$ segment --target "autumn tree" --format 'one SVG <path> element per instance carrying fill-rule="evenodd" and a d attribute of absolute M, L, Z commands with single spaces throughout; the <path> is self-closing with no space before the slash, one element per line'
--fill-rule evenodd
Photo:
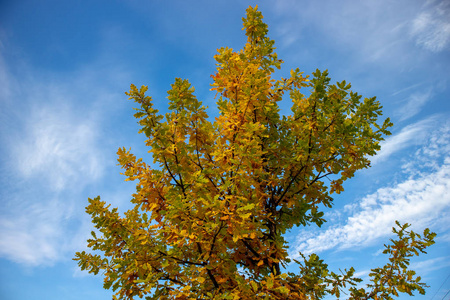
<path fill-rule="evenodd" d="M 194 89 L 187 80 L 177 78 L 168 93 L 170 112 L 163 116 L 153 106 L 151 97 L 146 95 L 147 87 L 138 88 L 132 84 L 127 95 L 139 105 L 135 114 L 147 138 L 146 143 L 158 168 L 153 168 L 124 148 L 118 150 L 118 160 L 128 181 L 137 181 L 132 201 L 135 207 L 122 215 L 99 198 L 90 199 L 86 210 L 98 231 L 87 242 L 93 253 L 75 253 L 80 268 L 95 274 L 101 272 L 104 277 L 104 287 L 114 289 L 116 299 L 131 299 L 144 296 L 148 299 L 319 299 L 327 295 L 339 296 L 346 288 L 349 299 L 388 298 L 401 292 L 411 293 L 416 290 L 423 294 L 425 285 L 408 266 L 410 257 L 417 254 L 433 243 L 434 234 L 426 230 L 422 236 L 408 230 L 409 224 L 398 225 L 397 236 L 384 251 L 390 257 L 387 265 L 372 270 L 370 283 L 363 289 L 352 268 L 337 274 L 329 271 L 327 265 L 315 254 L 290 262 L 283 233 L 295 226 L 323 225 L 323 207 L 332 208 L 332 194 L 343 192 L 342 184 L 359 170 L 369 167 L 369 158 L 380 149 L 379 142 L 389 133 L 390 121 L 378 122 L 382 108 L 375 98 L 363 98 L 350 90 L 351 86 L 345 81 L 331 84 L 327 71 L 315 71 L 310 78 L 297 69 L 290 72 L 290 77 L 277 80 L 271 76 L 283 64 L 275 52 L 274 41 L 267 36 L 268 30 L 258 9 L 249 7 L 243 21 L 247 42 L 240 52 L 229 48 L 218 49 L 216 74 L 212 75 L 220 115 L 211 123 L 204 106 L 194 95 Z M 292 101 L 292 115 L 280 115 L 279 102 L 288 96 Z M 286 272 L 286 265 L 298 263 L 298 273 Z"/>

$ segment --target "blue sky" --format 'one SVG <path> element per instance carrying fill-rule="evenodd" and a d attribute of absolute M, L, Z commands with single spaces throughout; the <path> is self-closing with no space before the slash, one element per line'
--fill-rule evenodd
<path fill-rule="evenodd" d="M 156 106 L 163 111 L 167 108 L 166 93 L 175 77 L 188 78 L 195 87 L 197 97 L 207 105 L 211 116 L 216 113 L 214 93 L 210 91 L 211 76 L 215 69 L 213 57 L 217 48 L 224 46 L 240 49 L 245 42 L 241 20 L 248 6 L 258 4 L 269 26 L 269 36 L 276 41 L 277 53 L 285 62 L 276 76 L 282 76 L 297 67 L 309 74 L 317 68 L 329 70 L 333 82 L 345 80 L 352 83 L 354 90 L 367 97 L 376 96 L 384 107 L 384 116 L 390 116 L 394 124 L 391 135 L 382 144 L 382 149 L 373 160 L 372 169 L 361 171 L 344 185 L 345 192 L 335 198 L 335 206 L 325 214 L 330 221 L 321 228 L 293 229 L 287 236 L 292 257 L 299 251 L 319 253 L 333 270 L 353 266 L 359 276 L 366 279 L 370 269 L 385 264 L 387 258 L 380 254 L 383 244 L 389 240 L 395 220 L 412 223 L 414 230 L 421 231 L 427 226 L 439 234 L 428 254 L 413 261 L 412 266 L 430 286 L 427 295 L 417 299 L 442 299 L 450 289 L 450 142 L 450 5 L 448 1 L 381 0 L 375 1 L 141 1 L 136 0 L 90 1 L 23 1 L 0 1 L 0 169 L 3 175 L 0 179 L 0 298 L 5 299 L 111 299 L 111 292 L 103 290 L 101 277 L 80 272 L 72 259 L 75 251 L 84 250 L 91 227 L 89 216 L 84 213 L 88 197 L 99 196 L 122 211 L 127 210 L 134 184 L 125 182 L 116 163 L 116 152 L 119 147 L 130 147 L 136 155 L 150 160 L 132 110 L 133 105 L 124 94 L 131 83 L 148 85 Z M 289 115 L 290 101 L 281 103 L 282 112 Z"/>

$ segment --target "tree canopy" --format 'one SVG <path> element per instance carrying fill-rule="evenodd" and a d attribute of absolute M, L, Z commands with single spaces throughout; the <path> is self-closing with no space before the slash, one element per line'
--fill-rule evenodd
<path fill-rule="evenodd" d="M 325 222 L 323 209 L 333 207 L 332 193 L 342 193 L 344 181 L 354 176 L 355 172 L 370 166 L 370 159 L 380 148 L 379 143 L 392 125 L 389 119 L 380 122 L 382 107 L 375 97 L 364 98 L 351 90 L 351 85 L 344 81 L 331 84 L 327 71 L 316 70 L 311 76 L 305 76 L 299 69 L 291 70 L 289 78 L 273 79 L 273 73 L 283 64 L 275 52 L 274 41 L 267 36 L 268 28 L 257 8 L 248 7 L 243 23 L 247 41 L 243 49 L 238 51 L 225 47 L 217 50 L 217 71 L 212 76 L 212 90 L 216 92 L 219 115 L 212 121 L 188 80 L 177 78 L 168 92 L 169 112 L 163 116 L 153 107 L 152 98 L 146 94 L 148 86 L 137 87 L 132 85 L 127 95 L 139 105 L 135 114 L 153 157 L 154 168 L 124 148 L 118 150 L 118 160 L 128 181 L 136 181 L 136 191 L 132 197 L 133 208 L 122 215 L 97 197 L 89 200 L 87 209 L 97 230 L 87 242 L 93 253 L 78 252 L 75 259 L 81 268 L 95 274 L 103 272 L 105 288 L 113 288 L 116 299 L 131 299 L 144 296 L 148 299 L 319 299 L 327 295 L 340 296 L 343 290 L 349 289 L 346 296 L 351 299 L 388 298 L 401 292 L 411 294 L 416 290 L 423 294 L 425 285 L 408 266 L 410 257 L 423 252 L 433 241 L 435 234 L 426 229 L 422 236 L 409 230 L 409 224 L 397 224 L 396 237 L 384 251 L 390 259 L 385 266 L 373 269 L 370 275 L 371 280 L 364 288 L 352 267 L 339 274 L 329 271 L 327 265 L 314 253 L 300 261 L 291 261 L 283 234 L 294 226 L 321 225 Z M 278 103 L 288 96 L 292 102 L 292 115 L 281 115 Z M 286 272 L 286 265 L 298 263 L 298 273 Z"/>

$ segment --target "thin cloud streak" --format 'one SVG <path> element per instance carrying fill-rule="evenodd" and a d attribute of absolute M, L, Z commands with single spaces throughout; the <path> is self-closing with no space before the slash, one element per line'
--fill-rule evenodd
<path fill-rule="evenodd" d="M 388 137 L 381 144 L 381 149 L 371 160 L 372 165 L 375 165 L 379 163 L 388 159 L 392 155 L 412 145 L 416 144 L 421 144 L 425 139 L 428 136 L 429 132 L 433 127 L 435 125 L 438 118 L 437 116 L 432 116 L 420 121 L 405 127 L 398 133 Z"/>
<path fill-rule="evenodd" d="M 411 269 L 412 269 L 418 272 L 416 273 L 424 274 L 424 275 L 443 268 L 450 267 L 450 257 L 446 256 L 448 257 L 440 257 L 429 259 L 423 261 L 411 263 Z"/>
<path fill-rule="evenodd" d="M 427 91 L 421 92 L 417 92 L 410 95 L 406 101 L 406 104 L 401 107 L 397 114 L 400 115 L 400 121 L 403 121 L 408 119 L 418 114 L 428 101 L 429 102 L 432 98 L 432 94 L 431 89 Z"/>
<path fill-rule="evenodd" d="M 394 96 L 404 92 L 408 91 L 412 89 L 414 89 L 424 84 L 422 83 L 416 83 L 418 84 L 414 84 L 409 86 L 405 88 L 403 88 L 393 93 L 392 92 L 392 96 Z"/>

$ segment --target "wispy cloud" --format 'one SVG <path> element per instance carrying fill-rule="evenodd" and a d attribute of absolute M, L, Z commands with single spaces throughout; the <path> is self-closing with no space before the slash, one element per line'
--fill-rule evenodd
<path fill-rule="evenodd" d="M 439 257 L 425 260 L 417 262 L 415 262 L 411 264 L 411 268 L 421 274 L 427 274 L 429 273 L 443 268 L 450 267 L 450 257 L 446 256 L 448 257 Z"/>
<path fill-rule="evenodd" d="M 38 106 L 26 93 L 24 99 L 30 106 L 20 112 L 10 111 L 13 115 L 27 116 L 17 119 L 12 116 L 7 128 L 9 132 L 1 134 L 5 152 L 1 162 L 3 171 L 9 175 L 2 180 L 5 184 L 2 194 L 2 202 L 3 208 L 0 214 L 0 256 L 27 266 L 50 265 L 59 260 L 73 236 L 68 235 L 68 220 L 72 215 L 74 200 L 87 185 L 97 181 L 102 175 L 106 164 L 100 147 L 99 124 L 92 118 L 83 118 L 76 114 L 74 109 L 67 105 L 63 98 L 52 98 L 56 93 L 49 92 L 50 103 L 41 98 Z M 45 89 L 45 83 L 40 88 Z"/>
<path fill-rule="evenodd" d="M 15 209 L 14 212 L 10 211 L 8 215 L 0 217 L 0 255 L 20 264 L 29 266 L 46 265 L 50 265 L 61 258 L 60 256 L 64 247 L 62 241 L 64 237 L 63 232 L 63 223 L 67 210 L 59 203 L 55 201 L 50 201 L 42 205 L 39 203 L 26 207 L 21 205 L 20 209 Z M 34 200 L 40 200 L 40 197 L 35 197 Z"/>
<path fill-rule="evenodd" d="M 21 175 L 26 178 L 38 178 L 45 179 L 46 183 L 52 190 L 58 191 L 76 186 L 84 185 L 91 181 L 98 179 L 102 174 L 104 166 L 103 157 L 98 144 L 99 134 L 99 125 L 93 120 L 73 115 L 69 106 L 59 103 L 55 105 L 42 105 L 33 110 L 25 122 L 21 138 L 15 141 L 11 146 L 13 161 Z"/>
<path fill-rule="evenodd" d="M 408 119 L 414 116 L 420 112 L 420 111 L 425 105 L 428 102 L 432 99 L 432 94 L 431 90 L 430 90 L 423 92 L 419 92 L 411 94 L 406 100 L 406 103 L 401 107 L 397 113 L 400 117 L 400 121 L 403 121 Z"/>
<path fill-rule="evenodd" d="M 357 63 L 359 69 L 363 63 L 390 63 L 386 66 L 394 66 L 398 69 L 408 69 L 417 62 L 417 57 L 422 49 L 434 52 L 448 51 L 450 39 L 450 22 L 448 17 L 450 13 L 448 1 L 432 2 L 425 6 L 422 1 L 405 0 L 401 1 L 381 1 L 322 1 L 321 6 L 295 1 L 276 1 L 275 10 L 282 19 L 276 28 L 280 44 L 284 47 L 291 46 L 298 42 L 301 47 L 303 57 L 307 48 L 314 49 L 325 49 L 330 52 L 337 49 L 351 55 L 351 63 Z M 310 42 L 312 33 L 314 36 L 314 43 L 321 41 L 324 43 L 317 48 Z M 296 46 L 295 57 L 299 56 Z M 303 47 L 306 42 L 310 47 Z"/>
<path fill-rule="evenodd" d="M 393 94 L 392 92 L 392 96 L 393 96 L 403 93 L 412 89 L 414 89 L 422 85 L 423 85 L 422 81 L 421 83 L 417 83 L 401 89 L 396 91 Z"/>
<path fill-rule="evenodd" d="M 430 131 L 436 124 L 437 120 L 437 116 L 432 116 L 420 121 L 405 127 L 399 132 L 385 139 L 381 144 L 381 149 L 371 160 L 373 165 L 385 160 L 391 155 L 412 145 L 422 144 L 427 137 Z"/>
<path fill-rule="evenodd" d="M 413 177 L 422 174 L 426 170 L 438 170 L 450 152 L 450 121 L 444 122 L 441 127 L 429 133 L 425 144 L 414 153 L 414 158 L 404 163 L 401 168 L 404 173 L 411 177 Z"/>
<path fill-rule="evenodd" d="M 0 55 L 0 82 L 5 84 L 5 88 L 0 90 L 0 101 L 2 121 L 2 130 L 0 134 L 1 148 L 0 166 L 3 174 L 1 195 L 2 207 L 0 211 L 0 256 L 26 266 L 51 265 L 60 260 L 70 258 L 77 242 L 82 239 L 75 224 L 79 225 L 84 222 L 80 216 L 86 196 L 85 190 L 91 185 L 98 184 L 105 174 L 105 169 L 115 163 L 114 150 L 109 151 L 111 140 L 106 134 L 111 118 L 106 115 L 121 107 L 123 91 L 115 92 L 118 88 L 117 80 L 126 85 L 128 81 L 122 82 L 127 73 L 114 71 L 115 66 L 107 69 L 100 63 L 94 64 L 88 69 L 81 69 L 56 76 L 36 71 L 24 64 L 14 72 L 10 72 L 12 66 L 4 62 Z"/>
<path fill-rule="evenodd" d="M 447 1 L 439 1 L 438 3 L 426 8 L 423 12 L 419 13 L 411 23 L 410 32 L 416 43 L 418 45 L 428 50 L 435 52 L 439 52 L 447 49 L 450 43 L 450 3 Z"/>
<path fill-rule="evenodd" d="M 317 235 L 310 234 L 306 239 L 300 233 L 297 243 L 299 244 L 293 252 L 293 256 L 298 252 L 307 253 L 320 252 L 334 248 L 341 249 L 346 249 L 356 246 L 361 247 L 370 246 L 379 238 L 389 235 L 396 219 L 402 222 L 413 221 L 416 226 L 428 224 L 440 216 L 441 211 L 450 207 L 450 158 L 443 167 L 437 172 L 418 179 L 405 181 L 392 188 L 381 188 L 377 192 L 366 197 L 357 209 L 357 213 L 347 219 L 346 224 L 332 227 L 324 232 Z"/>
<path fill-rule="evenodd" d="M 448 211 L 450 207 L 450 156 L 444 152 L 442 165 L 436 167 L 436 170 L 428 173 L 421 173 L 414 177 L 389 187 L 381 187 L 374 193 L 366 196 L 359 203 L 355 203 L 346 209 L 347 213 L 352 213 L 344 224 L 337 224 L 330 227 L 322 233 L 316 232 L 300 232 L 296 242 L 297 246 L 292 251 L 292 257 L 296 257 L 298 252 L 307 253 L 315 253 L 333 249 L 346 249 L 354 247 L 366 247 L 371 245 L 380 238 L 391 235 L 391 229 L 396 220 L 412 223 L 417 228 L 422 228 L 426 226 L 439 227 L 435 224 L 450 223 Z M 429 144 L 422 149 L 439 147 L 437 140 L 432 138 Z M 428 161 L 436 160 L 438 158 L 430 154 Z M 423 151 L 415 155 L 426 153 L 428 151 Z M 450 144 L 447 139 L 445 147 Z"/>

